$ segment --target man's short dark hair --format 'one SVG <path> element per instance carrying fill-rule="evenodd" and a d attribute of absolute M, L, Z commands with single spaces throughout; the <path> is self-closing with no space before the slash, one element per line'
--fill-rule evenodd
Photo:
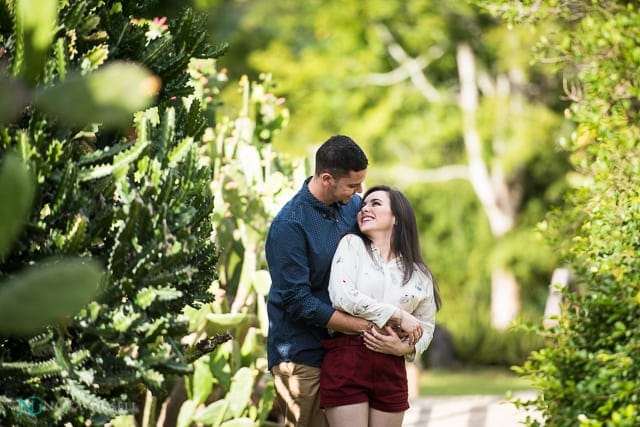
<path fill-rule="evenodd" d="M 315 175 L 318 176 L 325 172 L 330 173 L 334 178 L 339 179 L 347 175 L 352 171 L 357 172 L 366 169 L 368 165 L 368 160 L 364 152 L 350 137 L 343 135 L 334 135 L 325 141 L 316 152 L 315 165 Z"/>

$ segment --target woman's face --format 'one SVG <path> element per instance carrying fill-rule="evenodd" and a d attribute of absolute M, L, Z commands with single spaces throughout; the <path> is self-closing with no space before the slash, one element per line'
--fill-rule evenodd
<path fill-rule="evenodd" d="M 374 191 L 368 195 L 363 201 L 362 207 L 358 213 L 357 218 L 359 228 L 364 234 L 368 235 L 373 232 L 378 231 L 390 232 L 395 222 L 395 217 L 391 210 L 389 195 L 386 191 Z"/>

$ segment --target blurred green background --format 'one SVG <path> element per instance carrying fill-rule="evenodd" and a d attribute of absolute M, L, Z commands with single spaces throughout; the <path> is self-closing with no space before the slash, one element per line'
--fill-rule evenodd
<path fill-rule="evenodd" d="M 424 255 L 436 277 L 444 303 L 432 345 L 416 367 L 421 373 L 418 388 L 422 394 L 498 393 L 532 387 L 543 391 L 532 404 L 554 425 L 630 425 L 638 425 L 638 324 L 640 317 L 638 266 L 639 189 L 638 12 L 634 2 L 615 1 L 483 2 L 390 1 L 197 0 L 189 1 L 3 0 L 0 4 L 0 420 L 20 424 L 191 425 L 251 426 L 272 424 L 273 385 L 265 364 L 266 296 L 270 285 L 264 254 L 264 241 L 271 218 L 311 172 L 313 152 L 330 134 L 349 134 L 366 150 L 371 162 L 366 185 L 386 183 L 405 191 L 416 211 Z M 569 293 L 551 295 L 552 273 L 566 266 L 571 273 Z M 567 308 L 560 317 L 543 319 L 552 295 Z M 25 418 L 25 402 L 45 402 L 38 419 Z"/>
<path fill-rule="evenodd" d="M 229 41 L 230 51 L 217 61 L 217 67 L 227 73 L 231 82 L 243 75 L 255 78 L 268 73 L 274 82 L 274 93 L 286 102 L 289 122 L 272 141 L 277 152 L 311 159 L 316 147 L 331 134 L 348 134 L 364 147 L 371 161 L 366 184 L 387 183 L 398 187 L 410 197 L 418 218 L 424 256 L 434 272 L 445 303 L 437 322 L 452 334 L 456 360 L 461 363 L 507 366 L 522 362 L 529 352 L 541 344 L 537 337 L 508 329 L 516 322 L 541 322 L 552 272 L 562 262 L 539 235 L 537 227 L 550 207 L 562 204 L 569 164 L 560 144 L 573 128 L 564 118 L 561 82 L 543 65 L 532 62 L 532 51 L 545 27 L 513 27 L 488 15 L 488 10 L 469 2 L 405 1 L 196 1 L 190 3 L 198 10 L 206 12 L 213 42 Z M 169 2 L 160 2 L 158 10 L 171 15 L 180 9 Z M 463 91 L 478 94 L 468 109 L 463 108 Z M 222 100 L 233 98 L 237 89 L 230 84 L 220 95 Z M 462 71 L 471 72 L 471 87 L 462 87 L 460 77 Z M 460 60 L 467 56 L 475 66 L 471 69 Z"/>

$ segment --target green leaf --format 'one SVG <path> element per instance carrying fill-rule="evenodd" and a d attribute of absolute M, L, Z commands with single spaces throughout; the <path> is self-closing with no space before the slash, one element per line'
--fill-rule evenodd
<path fill-rule="evenodd" d="M 250 418 L 246 417 L 242 417 L 244 418 L 238 418 L 228 421 L 224 422 L 221 426 L 222 427 L 255 427 L 256 425 L 255 421 Z"/>
<path fill-rule="evenodd" d="M 268 324 L 269 326 L 266 298 L 257 298 L 257 307 L 256 309 L 260 327 L 263 336 L 267 336 L 268 332 Z"/>
<path fill-rule="evenodd" d="M 226 413 L 229 406 L 229 403 L 225 398 L 214 402 L 204 408 L 197 411 L 193 418 L 194 421 L 215 427 L 220 426 L 224 418 Z"/>
<path fill-rule="evenodd" d="M 112 320 L 114 329 L 120 332 L 126 332 L 131 326 L 134 322 L 140 318 L 140 313 L 136 312 L 131 312 L 131 308 L 128 306 L 120 306 L 113 314 Z"/>
<path fill-rule="evenodd" d="M 260 349 L 260 339 L 262 335 L 259 329 L 254 327 L 250 327 L 247 332 L 245 337 L 242 341 L 240 352 L 243 360 L 249 360 L 249 364 L 252 359 L 254 360 Z"/>
<path fill-rule="evenodd" d="M 230 390 L 232 378 L 231 375 L 232 370 L 230 364 L 230 359 L 231 355 L 227 347 L 228 346 L 220 346 L 209 356 L 209 367 L 211 372 L 216 379 L 218 383 L 222 386 L 224 390 Z"/>
<path fill-rule="evenodd" d="M 242 325 L 249 320 L 252 316 L 247 314 L 235 313 L 212 313 L 205 316 L 207 323 L 206 328 L 207 334 L 211 336 L 223 331 Z"/>
<path fill-rule="evenodd" d="M 0 284 L 0 333 L 23 335 L 33 334 L 45 326 L 59 320 L 65 316 L 74 315 L 93 298 L 98 288 L 103 272 L 97 262 L 84 259 L 63 259 L 29 267 L 24 271 Z"/>
<path fill-rule="evenodd" d="M 158 288 L 145 288 L 140 291 L 137 295 L 135 300 L 137 305 L 144 309 L 151 305 L 155 300 L 166 301 L 176 299 L 182 297 L 183 293 L 169 286 Z"/>
<path fill-rule="evenodd" d="M 268 294 L 271 283 L 269 272 L 266 270 L 258 270 L 253 273 L 253 286 L 257 293 L 261 296 L 265 296 Z"/>
<path fill-rule="evenodd" d="M 211 392 L 214 381 L 215 381 L 209 367 L 209 357 L 203 357 L 194 362 L 193 387 L 193 400 L 199 403 L 204 403 L 209 396 Z"/>
<path fill-rule="evenodd" d="M 162 374 L 156 370 L 152 369 L 148 369 L 143 372 L 143 377 L 145 381 L 152 389 L 161 390 L 164 383 L 165 378 L 163 374 Z"/>
<path fill-rule="evenodd" d="M 130 164 L 137 160 L 138 158 L 150 142 L 139 133 L 139 137 L 135 144 L 131 145 L 128 149 L 120 151 L 119 153 L 115 155 L 111 164 L 99 164 L 94 166 L 83 168 L 79 172 L 78 177 L 80 181 L 87 181 L 97 179 L 112 174 L 116 175 L 116 177 L 121 178 L 126 175 Z"/>
<path fill-rule="evenodd" d="M 84 75 L 86 72 L 96 70 L 100 66 L 107 60 L 109 51 L 109 47 L 105 43 L 100 45 L 96 46 L 86 53 L 81 63 L 81 67 Z"/>
<path fill-rule="evenodd" d="M 266 387 L 265 387 L 259 402 L 258 407 L 257 421 L 259 425 L 262 425 L 264 421 L 268 418 L 271 411 L 276 393 L 275 388 L 273 381 L 267 381 Z"/>
<path fill-rule="evenodd" d="M 252 393 L 255 376 L 253 368 L 243 367 L 237 371 L 233 377 L 230 390 L 226 397 L 229 402 L 229 410 L 233 418 L 238 418 L 242 413 L 246 407 L 250 405 L 251 401 L 251 393 Z"/>
<path fill-rule="evenodd" d="M 37 107 L 52 115 L 57 117 L 66 124 L 82 126 L 91 123 L 100 123 L 107 127 L 125 127 L 131 124 L 133 119 L 133 113 L 146 108 L 151 105 L 160 87 L 160 81 L 141 65 L 115 61 L 86 76 L 78 74 L 71 76 L 64 81 L 43 90 L 36 95 L 34 103 Z"/>
<path fill-rule="evenodd" d="M 35 85 L 39 75 L 43 72 L 44 66 L 48 56 L 48 51 L 53 40 L 57 19 L 58 0 L 15 0 L 15 13 L 18 59 L 14 63 L 16 67 L 16 74 L 21 76 L 32 85 Z"/>
<path fill-rule="evenodd" d="M 186 400 L 182 405 L 179 412 L 177 419 L 177 427 L 187 427 L 191 426 L 193 418 L 197 408 L 198 403 L 191 400 Z"/>
<path fill-rule="evenodd" d="M 99 408 L 100 413 L 112 416 L 123 415 L 125 410 L 113 405 L 108 401 L 94 394 L 85 388 L 85 386 L 78 383 L 74 380 L 68 379 L 65 384 L 64 389 L 70 394 L 74 401 L 74 402 L 79 404 L 85 408 L 92 410 L 96 410 Z"/>
<path fill-rule="evenodd" d="M 176 145 L 174 149 L 169 153 L 168 157 L 169 163 L 169 167 L 175 168 L 178 163 L 184 160 L 184 159 L 193 145 L 193 139 L 189 137 L 182 139 L 180 143 Z"/>
<path fill-rule="evenodd" d="M 28 220 L 34 194 L 34 186 L 29 173 L 19 156 L 15 154 L 11 154 L 6 156 L 0 167 L 0 260 L 3 259 L 10 249 L 12 244 L 21 231 L 23 226 Z"/>

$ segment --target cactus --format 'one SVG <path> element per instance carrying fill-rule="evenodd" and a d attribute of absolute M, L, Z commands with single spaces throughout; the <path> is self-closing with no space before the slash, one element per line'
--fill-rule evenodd
<path fill-rule="evenodd" d="M 209 289 L 217 274 L 218 251 L 212 236 L 213 195 L 209 188 L 213 170 L 198 155 L 205 121 L 197 102 L 186 107 L 183 98 L 194 90 L 188 86 L 187 65 L 192 58 L 220 56 L 227 47 L 209 47 L 204 38 L 204 18 L 188 10 L 159 34 L 149 38 L 150 21 L 133 18 L 153 1 L 126 2 L 83 0 L 64 2 L 41 0 L 30 17 L 21 12 L 34 1 L 18 0 L 3 4 L 14 22 L 14 34 L 0 33 L 0 42 L 13 72 L 0 76 L 0 86 L 19 108 L 5 108 L 5 92 L 0 103 L 0 169 L 3 179 L 0 185 L 0 228 L 0 424 L 23 425 L 103 424 L 120 415 L 141 416 L 147 394 L 163 400 L 175 380 L 193 371 L 193 361 L 219 347 L 230 336 L 206 337 L 185 347 L 181 341 L 189 330 L 184 310 L 197 309 L 214 301 Z M 36 26 L 47 37 L 29 38 Z M 122 99 L 123 90 L 130 91 L 133 99 Z M 47 22 L 53 4 L 55 20 Z M 69 99 L 76 103 L 74 109 L 65 104 Z M 57 21 L 55 32 L 47 25 Z"/>
<path fill-rule="evenodd" d="M 2 260 L 9 251 L 14 241 L 21 231 L 29 212 L 30 212 L 34 194 L 34 185 L 28 170 L 17 155 L 10 154 L 5 157 L 3 162 L 0 166 L 0 260 Z"/>
<path fill-rule="evenodd" d="M 18 108 L 30 104 L 70 125 L 82 126 L 94 122 L 103 126 L 126 127 L 130 122 L 132 113 L 149 107 L 159 90 L 160 81 L 144 67 L 136 63 L 112 62 L 94 73 L 83 75 L 102 64 L 108 56 L 108 47 L 103 44 L 90 48 L 82 59 L 81 69 L 71 76 L 66 73 L 67 63 L 63 39 L 59 39 L 54 43 L 59 2 L 55 0 L 17 0 L 8 4 L 13 11 L 15 34 L 15 49 L 12 63 L 15 76 L 0 76 L 0 87 L 9 96 L 3 97 L 5 105 L 0 107 L 0 122 L 7 122 L 20 112 Z M 53 46 L 58 80 L 47 74 L 46 60 Z M 95 16 L 86 22 L 97 22 Z M 36 84 L 41 84 L 42 88 L 36 88 Z M 87 1 L 77 3 L 87 5 Z"/>

